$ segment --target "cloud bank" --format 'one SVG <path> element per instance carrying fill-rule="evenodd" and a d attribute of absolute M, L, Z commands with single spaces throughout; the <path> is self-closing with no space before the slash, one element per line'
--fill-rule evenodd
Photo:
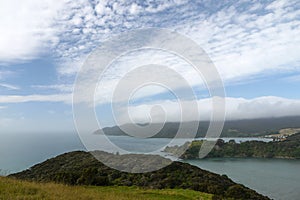
<path fill-rule="evenodd" d="M 296 116 L 300 116 L 300 100 L 294 100 L 271 96 L 265 96 L 267 97 L 262 97 L 250 99 L 240 98 L 236 98 L 226 97 L 226 120 L 252 119 L 259 118 L 271 118 L 275 117 Z M 177 101 L 158 101 L 150 103 L 139 105 L 133 105 L 128 108 L 129 113 L 133 122 L 138 123 L 149 123 L 150 121 L 154 122 L 171 121 L 171 122 L 180 121 L 180 114 L 181 112 L 180 107 Z M 211 116 L 212 109 L 211 98 L 203 99 L 197 101 L 198 105 L 199 117 L 198 119 L 193 118 L 187 119 L 190 121 L 198 120 L 203 121 L 209 121 Z M 164 114 L 157 115 L 151 109 L 156 106 L 160 106 L 164 111 Z M 127 112 L 126 108 L 125 110 L 120 110 L 120 116 L 124 115 L 123 112 Z M 188 101 L 182 101 L 182 103 L 187 105 L 192 104 Z M 197 108 L 191 107 L 187 108 L 192 110 Z"/>

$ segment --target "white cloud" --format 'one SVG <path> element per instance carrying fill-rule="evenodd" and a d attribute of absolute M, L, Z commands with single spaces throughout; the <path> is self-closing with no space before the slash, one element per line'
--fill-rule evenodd
<path fill-rule="evenodd" d="M 265 97 L 260 97 L 252 99 L 247 99 L 241 98 L 237 99 L 233 98 L 228 98 L 227 103 L 227 117 L 230 119 L 240 119 L 259 118 L 272 117 L 295 116 L 300 116 L 300 100 L 287 99 L 285 98 L 270 96 Z"/>
<path fill-rule="evenodd" d="M 92 75 L 88 79 L 92 84 L 98 83 L 95 93 L 95 99 L 98 105 L 99 104 L 111 102 L 116 88 L 122 80 L 122 87 L 126 90 L 126 94 L 134 91 L 127 91 L 133 85 L 140 88 L 139 92 L 136 94 L 135 98 L 141 98 L 166 92 L 166 88 L 159 87 L 152 85 L 154 87 L 144 87 L 138 84 L 151 77 L 152 83 L 159 83 L 168 88 L 173 92 L 177 89 L 182 88 L 191 88 L 197 85 L 204 87 L 204 81 L 201 76 L 197 73 L 193 67 L 188 64 L 185 60 L 174 55 L 164 51 L 148 50 L 143 50 L 139 51 L 135 51 L 119 58 L 113 62 L 109 68 L 102 74 L 101 81 L 98 82 L 99 77 L 97 76 L 95 80 L 91 80 Z M 127 101 L 125 93 L 122 93 L 118 99 L 113 99 L 116 101 Z M 147 66 L 145 65 L 162 66 L 166 67 L 139 68 L 139 66 Z M 87 91 L 83 86 L 82 96 L 89 96 L 84 93 Z M 100 60 L 96 62 L 101 62 Z"/>
<path fill-rule="evenodd" d="M 187 25 L 178 25 L 178 30 L 194 39 L 199 45 L 203 47 L 212 59 L 219 70 L 224 80 L 240 79 L 250 77 L 254 75 L 282 71 L 300 70 L 299 62 L 300 58 L 298 54 L 300 51 L 300 39 L 296 36 L 300 34 L 300 22 L 296 17 L 300 11 L 294 8 L 296 1 L 281 1 L 281 4 L 276 1 L 270 6 L 263 6 L 259 5 L 257 9 L 262 8 L 255 13 L 250 10 L 238 11 L 238 6 L 234 7 L 232 6 L 223 8 L 216 13 L 207 18 L 206 16 L 199 16 L 197 20 L 188 22 Z M 263 14 L 267 9 L 272 9 Z"/>
<path fill-rule="evenodd" d="M 235 69 L 239 67 L 243 71 L 250 70 L 250 73 L 258 73 L 266 69 L 276 68 L 298 60 L 298 55 L 292 52 L 298 52 L 299 21 L 297 17 L 299 13 L 296 0 L 284 1 L 274 1 L 270 4 L 255 3 L 251 1 L 234 2 L 232 5 L 223 3 L 217 5 L 210 5 L 211 2 L 175 1 L 146 1 L 142 6 L 133 1 L 99 1 L 95 3 L 86 1 L 71 1 L 65 0 L 57 2 L 49 0 L 41 2 L 36 0 L 28 0 L 20 2 L 14 1 L 0 2 L 0 23 L 1 27 L 0 50 L 0 58 L 1 62 L 32 59 L 37 56 L 50 44 L 59 58 L 64 58 L 73 63 L 76 58 L 84 59 L 88 53 L 111 35 L 129 29 L 153 26 L 157 26 L 175 29 L 186 34 L 203 46 L 217 64 L 221 71 L 230 77 L 244 75 L 243 72 L 237 73 Z M 60 74 L 71 73 L 70 70 L 60 70 Z M 217 9 L 212 12 L 207 11 L 213 6 Z M 137 16 L 130 16 L 125 13 L 130 13 Z M 238 10 L 239 6 L 246 9 Z M 287 48 L 290 54 L 285 54 Z M 72 73 L 77 71 L 76 66 Z M 230 59 L 236 62 L 227 61 Z M 253 61 L 258 57 L 258 61 Z M 274 62 L 272 58 L 277 58 Z M 267 59 L 267 63 L 262 62 Z"/>
<path fill-rule="evenodd" d="M 96 5 L 95 9 L 98 15 L 103 15 L 105 12 L 106 6 L 104 5 L 104 1 L 101 1 Z"/>
<path fill-rule="evenodd" d="M 134 1 L 98 1 L 94 2 L 84 1 L 73 1 L 65 0 L 57 2 L 49 0 L 41 2 L 34 0 L 28 0 L 20 2 L 10 1 L 0 3 L 0 23 L 1 27 L 0 50 L 0 61 L 5 62 L 31 59 L 37 56 L 50 45 L 59 62 L 58 72 L 62 75 L 74 75 L 78 70 L 89 52 L 99 45 L 104 40 L 115 34 L 136 28 L 156 26 L 174 29 L 189 36 L 205 49 L 215 63 L 224 79 L 234 79 L 276 70 L 299 70 L 299 47 L 300 23 L 298 19 L 299 11 L 296 0 L 274 1 L 270 3 L 243 1 L 223 3 L 185 1 L 149 1 L 139 4 Z M 14 12 L 19 8 L 19 12 Z"/>
<path fill-rule="evenodd" d="M 21 89 L 17 86 L 9 84 L 4 83 L 0 83 L 0 89 L 1 87 L 4 88 L 11 90 L 17 90 Z"/>
<path fill-rule="evenodd" d="M 76 57 L 69 59 L 71 58 L 64 58 L 60 59 L 60 61 L 57 65 L 57 69 L 59 76 L 67 77 L 67 76 L 71 77 L 78 72 L 80 68 L 83 64 L 85 59 L 86 59 L 87 55 L 83 55 L 81 56 Z M 77 50 L 80 51 L 81 48 L 79 46 Z"/>
<path fill-rule="evenodd" d="M 142 7 L 141 7 L 135 3 L 133 3 L 130 8 L 129 10 L 130 14 L 134 14 L 133 15 L 137 14 L 142 11 Z"/>
<path fill-rule="evenodd" d="M 71 84 L 57 84 L 53 85 L 34 85 L 31 87 L 44 90 L 56 90 L 58 91 L 67 93 L 67 92 L 71 93 L 73 90 L 73 85 Z"/>
<path fill-rule="evenodd" d="M 295 116 L 300 116 L 300 100 L 289 99 L 272 96 L 265 96 L 251 99 L 227 97 L 225 98 L 226 104 L 226 120 L 249 119 L 274 117 Z M 133 122 L 138 123 L 144 123 L 149 122 L 152 118 L 152 122 L 173 121 L 181 121 L 181 108 L 177 100 L 157 100 L 155 101 L 150 101 L 137 104 L 130 104 L 128 108 L 129 114 Z M 4 104 L 34 102 L 60 102 L 68 104 L 72 103 L 72 94 L 58 94 L 56 95 L 42 95 L 14 96 L 0 96 L 0 103 Z M 199 114 L 200 118 L 186 118 L 186 120 L 198 120 L 205 121 L 210 120 L 212 109 L 212 99 L 210 98 L 197 100 Z M 127 111 L 127 107 L 120 107 L 119 110 L 114 111 L 118 114 L 118 119 L 124 123 L 129 123 L 124 116 Z M 184 111 L 187 113 L 191 113 L 196 109 L 190 100 L 183 100 L 182 103 L 187 110 Z M 157 106 L 161 107 L 164 112 L 153 112 L 152 108 L 157 108 Z M 0 109 L 5 109 L 5 106 L 0 106 Z M 48 113 L 53 113 L 52 110 Z M 219 98 L 218 96 L 213 98 Z"/>
<path fill-rule="evenodd" d="M 261 118 L 273 117 L 296 116 L 300 116 L 300 100 L 294 100 L 271 96 L 266 96 L 252 99 L 238 98 L 226 97 L 226 120 L 248 119 Z M 164 109 L 166 117 L 166 121 L 180 121 L 180 114 L 181 112 L 180 107 L 177 101 L 170 101 L 158 101 L 150 103 L 145 103 L 142 105 L 133 105 L 128 108 L 130 116 L 134 122 L 143 123 L 149 122 L 150 118 L 150 112 L 153 106 L 159 105 Z M 201 120 L 205 121 L 210 120 L 210 116 L 212 111 L 212 106 L 210 97 L 207 99 L 202 99 L 197 101 L 200 118 L 197 119 L 191 118 L 187 120 Z M 164 121 L 165 117 L 164 115 L 153 115 L 152 118 L 153 122 L 159 122 Z M 192 105 L 190 101 L 182 101 L 182 103 L 186 105 L 187 111 L 184 112 L 190 112 L 196 108 L 187 105 Z M 118 111 L 120 114 L 120 120 L 127 109 L 122 110 Z"/>
<path fill-rule="evenodd" d="M 0 1 L 0 36 L 0 63 L 5 64 L 13 62 L 24 61 L 32 59 L 41 54 L 47 49 L 58 42 L 58 39 L 56 35 L 57 30 L 53 26 L 57 12 L 62 7 L 62 1 L 57 2 L 50 0 L 43 1 L 33 0 L 28 0 L 20 1 L 13 0 L 9 1 Z"/>
<path fill-rule="evenodd" d="M 0 103 L 18 103 L 35 102 L 60 102 L 69 103 L 69 105 L 72 101 L 72 95 L 70 94 L 53 94 L 51 95 L 10 95 L 1 95 L 0 98 Z"/>
<path fill-rule="evenodd" d="M 250 1 L 242 1 L 225 3 L 221 1 L 219 3 L 190 1 L 147 1 L 142 4 L 138 4 L 133 1 L 72 1 L 66 0 L 57 2 L 49 0 L 41 2 L 36 0 L 27 0 L 22 2 L 12 1 L 0 2 L 0 63 L 22 61 L 34 58 L 42 53 L 44 49 L 53 51 L 57 60 L 57 69 L 59 76 L 74 76 L 89 53 L 105 40 L 116 34 L 137 28 L 158 26 L 166 28 L 175 29 L 191 38 L 204 48 L 214 62 L 225 82 L 233 82 L 237 80 L 245 80 L 250 77 L 274 72 L 278 73 L 300 71 L 300 60 L 299 56 L 300 48 L 300 30 L 299 11 L 296 0 L 273 1 L 273 3 L 254 3 Z M 165 64 L 174 66 L 192 85 L 198 85 L 202 83 L 197 76 L 182 63 L 173 58 L 165 56 Z M 98 95 L 98 99 L 105 103 L 111 93 L 111 86 L 115 84 L 119 74 L 123 74 L 119 67 L 115 66 L 104 84 L 104 90 Z M 3 103 L 7 100 L 11 102 L 34 101 L 46 101 L 55 96 L 29 95 L 22 100 L 23 96 L 1 96 Z M 133 56 L 119 65 L 140 65 L 150 60 L 157 63 L 158 57 L 150 53 L 139 59 Z M 71 87 L 57 84 L 51 86 L 39 87 L 45 89 L 55 89 L 61 92 L 71 92 Z M 67 101 L 62 96 L 70 94 L 58 94 L 58 101 Z M 157 94 L 162 91 L 149 91 L 144 96 Z M 0 78 L 6 75 L 0 71 Z"/>
<path fill-rule="evenodd" d="M 220 2 L 216 5 L 209 1 L 205 2 L 181 1 L 147 2 L 140 5 L 132 1 L 100 1 L 95 4 L 83 1 L 76 2 L 68 2 L 59 13 L 60 22 L 57 28 L 61 30 L 60 38 L 62 42 L 57 45 L 56 52 L 60 62 L 58 73 L 62 76 L 72 76 L 77 72 L 89 53 L 106 39 L 123 31 L 144 27 L 158 26 L 173 29 L 188 36 L 204 48 L 215 64 L 225 82 L 232 84 L 258 76 L 266 76 L 273 73 L 300 71 L 300 59 L 298 53 L 300 49 L 300 30 L 299 11 L 296 0 L 276 2 L 270 4 L 266 2 L 257 3 L 250 1 L 242 1 L 227 3 Z M 106 91 L 102 91 L 100 100 L 104 101 L 111 90 L 111 81 L 115 79 L 115 75 L 123 73 L 115 68 L 111 74 L 111 78 L 106 80 Z M 192 70 L 188 70 L 182 66 L 184 75 L 189 80 L 193 80 L 195 84 L 201 82 L 194 74 Z M 142 64 L 142 60 L 132 56 L 131 60 L 127 59 L 121 64 L 129 66 L 129 63 Z M 147 60 L 152 60 L 152 54 L 148 54 Z M 170 58 L 168 64 L 174 64 Z M 214 10 L 210 11 L 213 6 Z"/>

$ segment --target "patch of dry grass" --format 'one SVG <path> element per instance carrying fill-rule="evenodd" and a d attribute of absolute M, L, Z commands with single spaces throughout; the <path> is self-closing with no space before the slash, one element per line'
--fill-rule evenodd
<path fill-rule="evenodd" d="M 71 200 L 75 199 L 82 200 L 127 200 L 131 199 L 140 200 L 148 200 L 152 199 L 163 200 L 168 200 L 172 199 L 185 200 L 189 199 L 192 200 L 197 199 L 197 200 L 201 199 L 205 200 L 212 199 L 212 195 L 210 194 L 203 193 L 190 190 L 176 189 L 153 190 L 147 189 L 142 189 L 134 187 L 128 187 L 108 186 L 104 187 L 90 186 L 69 186 L 60 184 L 50 183 L 37 183 L 17 180 L 10 178 L 4 177 L 0 177 L 0 200 L 38 200 L 42 199 L 57 200 Z"/>

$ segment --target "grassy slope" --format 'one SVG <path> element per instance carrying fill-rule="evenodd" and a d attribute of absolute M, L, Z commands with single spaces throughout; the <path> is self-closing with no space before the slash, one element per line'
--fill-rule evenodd
<path fill-rule="evenodd" d="M 68 186 L 60 184 L 50 183 L 37 183 L 25 181 L 16 180 L 11 178 L 4 177 L 0 177 L 0 199 L 24 199 L 28 200 L 39 199 L 67 200 L 74 199 L 91 200 L 95 199 L 112 200 L 120 199 L 121 200 L 133 199 L 140 200 L 155 199 L 160 200 L 177 199 L 181 200 L 194 199 L 200 200 L 199 199 L 207 200 L 205 199 L 212 199 L 212 195 L 204 193 L 194 191 L 190 190 L 176 189 L 152 190 L 148 189 L 142 189 L 134 187 L 116 186 L 109 186 L 104 187 L 100 186 Z"/>

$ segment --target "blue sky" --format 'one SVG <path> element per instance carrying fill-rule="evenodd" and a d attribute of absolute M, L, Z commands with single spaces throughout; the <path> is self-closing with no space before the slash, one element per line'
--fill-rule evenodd
<path fill-rule="evenodd" d="M 192 39 L 206 51 L 218 70 L 225 84 L 228 119 L 287 116 L 300 114 L 300 36 L 300 3 L 296 0 L 268 1 L 190 1 L 184 0 L 162 1 L 75 1 L 50 1 L 26 0 L 21 3 L 16 1 L 4 1 L 0 4 L 0 132 L 38 132 L 42 129 L 50 132 L 69 131 L 75 131 L 72 112 L 72 95 L 73 85 L 78 71 L 89 54 L 104 41 L 120 33 L 140 28 L 152 27 L 167 28 L 176 31 Z M 134 117 L 139 121 L 143 121 L 149 108 L 155 104 L 168 105 L 172 110 L 172 97 L 166 93 L 145 91 L 143 98 L 136 100 L 136 104 L 132 106 Z M 109 106 L 109 102 L 104 98 L 109 89 L 98 95 L 97 113 L 100 120 L 106 125 L 114 125 Z M 146 56 L 161 56 L 147 52 L 137 59 L 130 55 L 118 64 L 124 68 L 130 63 L 142 63 Z M 203 105 L 204 113 L 208 112 L 205 108 L 209 97 L 207 91 L 199 89 L 198 93 L 199 103 Z M 116 79 L 116 74 L 110 73 L 107 84 Z M 193 75 L 186 68 L 186 77 L 194 81 Z M 198 82 L 193 82 L 196 91 Z M 111 72 L 118 68 L 112 68 Z"/>

